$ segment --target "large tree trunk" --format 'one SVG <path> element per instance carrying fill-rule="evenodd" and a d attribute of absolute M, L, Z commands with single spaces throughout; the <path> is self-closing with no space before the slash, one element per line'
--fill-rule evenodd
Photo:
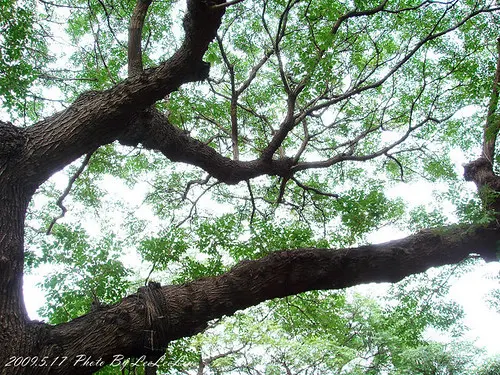
<path fill-rule="evenodd" d="M 11 344 L 24 345 L 18 341 L 25 327 L 27 316 L 23 300 L 23 257 L 24 215 L 28 201 L 25 193 L 16 185 L 2 179 L 0 183 L 0 296 L 0 353 L 9 353 L 21 349 L 17 347 L 11 347 Z"/>
<path fill-rule="evenodd" d="M 26 185 L 15 171 L 10 167 L 17 165 L 16 145 L 18 144 L 17 134 L 9 139 L 8 135 L 4 137 L 13 147 L 8 151 L 5 147 L 0 154 L 0 361 L 2 365 L 9 356 L 30 351 L 30 341 L 25 339 L 28 316 L 24 305 L 23 294 L 24 233 L 24 223 L 26 210 L 33 191 Z M 13 129 L 7 124 L 0 124 L 0 137 Z"/>

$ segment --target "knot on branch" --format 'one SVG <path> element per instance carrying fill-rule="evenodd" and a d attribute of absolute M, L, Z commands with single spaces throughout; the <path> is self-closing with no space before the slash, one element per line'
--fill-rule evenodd
<path fill-rule="evenodd" d="M 210 63 L 204 61 L 200 61 L 199 63 L 193 65 L 188 73 L 187 72 L 186 78 L 190 81 L 196 82 L 197 81 L 202 81 L 208 79 L 210 70 Z"/>
<path fill-rule="evenodd" d="M 217 22 L 217 29 L 221 18 L 225 11 L 224 8 L 214 8 L 214 5 L 219 5 L 224 3 L 224 0 L 187 0 L 187 13 L 183 21 L 183 26 L 187 37 L 188 37 L 195 33 L 203 27 L 213 27 L 214 22 Z"/>
<path fill-rule="evenodd" d="M 155 111 L 152 107 L 135 114 L 131 117 L 125 129 L 121 135 L 117 139 L 122 145 L 136 147 L 140 143 L 144 142 L 145 135 L 148 130 L 151 126 L 151 123 L 154 119 L 155 115 Z"/>
<path fill-rule="evenodd" d="M 486 208 L 490 209 L 496 212 L 500 212 L 500 177 L 494 173 L 492 163 L 486 158 L 483 157 L 464 165 L 464 179 L 467 181 L 473 181 L 477 187 L 482 201 Z"/>
<path fill-rule="evenodd" d="M 13 157 L 21 154 L 21 150 L 25 143 L 26 139 L 23 130 L 15 126 L 10 122 L 6 122 L 0 121 L 0 157 Z"/>
<path fill-rule="evenodd" d="M 468 163 L 464 165 L 464 179 L 467 181 L 472 181 L 476 184 L 479 189 L 486 187 L 496 192 L 500 192 L 500 177 L 496 175 L 493 170 L 492 162 L 485 158 L 483 157 Z"/>

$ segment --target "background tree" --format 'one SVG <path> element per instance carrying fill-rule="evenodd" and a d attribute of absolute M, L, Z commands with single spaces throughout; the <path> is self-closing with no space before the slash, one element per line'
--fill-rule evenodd
<path fill-rule="evenodd" d="M 478 374 L 483 375 L 492 375 L 499 372 L 500 368 L 499 360 L 500 359 L 496 358 L 487 363 L 479 369 Z"/>
<path fill-rule="evenodd" d="M 44 374 L 93 373 L 116 356 L 159 359 L 169 342 L 201 332 L 213 320 L 271 299 L 313 290 L 336 289 L 374 281 L 396 281 L 434 266 L 461 262 L 471 254 L 496 261 L 499 236 L 495 216 L 499 183 L 494 171 L 500 65 L 496 45 L 499 28 L 497 4 L 489 1 L 363 1 L 351 3 L 326 1 L 224 1 L 188 0 L 186 6 L 167 1 L 2 1 L 0 98 L 10 117 L 0 124 L 0 362 L 3 373 Z M 21 293 L 24 269 L 52 263 L 57 273 L 45 280 L 51 295 L 44 311 L 53 325 L 29 320 Z M 396 180 L 410 181 L 421 178 L 445 183 L 450 189 L 437 197 L 434 212 L 421 208 L 407 213 L 402 202 L 385 193 Z M 141 216 L 141 209 L 115 202 L 109 177 L 146 192 L 145 205 L 155 212 L 156 218 Z M 135 251 L 149 264 L 151 277 L 168 285 L 151 282 L 137 289 L 121 251 Z M 468 196 L 450 160 L 450 151 L 459 149 L 472 160 L 477 151 L 481 156 L 465 166 L 465 179 L 476 183 L 481 201 Z M 404 239 L 376 245 L 366 244 L 366 234 L 392 222 L 415 233 Z M 67 34 L 66 59 L 47 47 L 61 37 L 61 19 Z M 458 206 L 457 225 L 448 223 L 441 205 L 450 200 Z M 64 169 L 71 176 L 63 188 L 51 176 Z M 488 109 L 473 117 L 459 111 L 468 106 Z M 207 209 L 221 202 L 227 211 L 223 217 Z M 102 222 L 101 233 L 93 235 L 91 222 Z"/>

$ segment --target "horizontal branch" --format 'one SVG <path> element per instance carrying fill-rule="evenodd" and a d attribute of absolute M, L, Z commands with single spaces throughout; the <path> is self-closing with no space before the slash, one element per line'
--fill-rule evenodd
<path fill-rule="evenodd" d="M 396 282 L 409 275 L 425 271 L 429 268 L 460 262 L 471 254 L 478 254 L 488 261 L 497 260 L 497 243 L 500 239 L 500 231 L 496 228 L 464 226 L 450 226 L 433 230 L 425 230 L 406 238 L 379 244 L 343 249 L 320 249 L 308 248 L 274 252 L 262 259 L 242 262 L 224 275 L 197 280 L 187 284 L 161 287 L 155 284 L 144 288 L 113 306 L 94 312 L 68 323 L 45 329 L 44 349 L 37 355 L 60 356 L 78 353 L 94 359 L 102 359 L 102 364 L 94 366 L 73 365 L 78 358 L 69 358 L 68 363 L 52 369 L 52 374 L 88 374 L 110 361 L 118 354 L 137 357 L 155 351 L 163 350 L 169 341 L 193 335 L 203 330 L 209 320 L 227 315 L 270 299 L 292 295 L 311 290 L 330 289 L 339 289 L 372 282 Z M 56 350 L 52 343 L 59 343 Z M 148 337 L 155 338 L 153 343 Z"/>
<path fill-rule="evenodd" d="M 130 127 L 130 131 L 123 134 L 119 139 L 122 144 L 135 146 L 140 143 L 146 148 L 159 151 L 172 161 L 183 162 L 203 169 L 211 176 L 227 184 L 234 184 L 264 175 L 289 176 L 294 161 L 290 158 L 265 160 L 261 159 L 246 161 L 233 160 L 223 156 L 210 146 L 192 137 L 186 132 L 172 125 L 164 115 L 154 109 L 143 112 Z"/>

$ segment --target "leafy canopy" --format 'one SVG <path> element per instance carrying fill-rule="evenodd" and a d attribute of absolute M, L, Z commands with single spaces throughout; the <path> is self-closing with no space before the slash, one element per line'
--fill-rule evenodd
<path fill-rule="evenodd" d="M 209 80 L 183 86 L 156 105 L 173 124 L 228 157 L 236 156 L 232 129 L 237 128 L 236 146 L 240 160 L 251 160 L 262 154 L 281 128 L 291 128 L 275 155 L 292 158 L 298 166 L 290 179 L 270 175 L 229 187 L 204 174 L 200 169 L 174 163 L 139 146 L 133 149 L 115 143 L 104 146 L 68 168 L 43 186 L 32 203 L 27 231 L 29 267 L 36 268 L 50 263 L 57 271 L 44 280 L 47 303 L 39 312 L 52 323 L 65 322 L 91 309 L 92 301 L 113 303 L 148 279 L 174 284 L 224 272 L 242 259 L 257 259 L 275 250 L 304 247 L 342 247 L 365 243 L 369 234 L 389 224 L 405 232 L 458 220 L 462 222 L 486 222 L 490 217 L 466 188 L 451 156 L 471 157 L 478 149 L 496 61 L 495 42 L 500 30 L 498 14 L 488 10 L 495 5 L 484 1 L 436 1 L 397 0 L 385 2 L 383 11 L 369 12 L 381 5 L 378 1 L 290 0 L 244 1 L 228 7 L 217 37 L 204 57 L 211 65 Z M 0 0 L 0 99 L 11 120 L 19 124 L 35 121 L 74 100 L 82 91 L 107 89 L 126 77 L 127 23 L 135 2 L 110 0 L 61 0 L 56 3 Z M 292 341 L 288 352 L 271 354 L 268 373 L 278 373 L 280 355 L 294 360 L 297 367 L 321 358 L 328 371 L 340 370 L 354 359 L 372 353 L 374 346 L 385 348 L 372 361 L 377 371 L 394 365 L 402 375 L 408 366 L 424 365 L 422 353 L 429 353 L 452 366 L 456 358 L 440 345 L 422 342 L 423 329 L 433 324 L 449 327 L 459 310 L 423 311 L 420 319 L 413 319 L 425 294 L 398 296 L 398 307 L 388 308 L 364 297 L 348 302 L 343 294 L 310 293 L 320 300 L 318 307 L 302 302 L 307 296 L 290 299 L 300 308 L 291 309 L 280 301 L 225 322 L 226 334 L 239 323 L 241 345 L 262 328 L 255 322 L 260 313 L 274 314 L 268 325 L 277 334 L 259 338 L 264 346 L 290 339 L 292 333 L 305 336 L 307 351 Z M 154 66 L 167 58 L 180 43 L 183 2 L 155 1 L 151 5 L 144 30 L 144 66 Z M 393 187 L 423 180 L 435 185 L 431 203 L 410 208 Z M 336 337 L 330 342 L 310 331 L 324 322 Z M 189 363 L 212 338 L 209 334 L 196 345 Z M 334 353 L 345 349 L 345 357 L 323 358 L 325 346 Z M 213 362 L 222 369 L 234 366 L 236 358 Z M 68 194 L 64 194 L 69 177 L 78 175 Z M 457 210 L 451 217 L 442 213 L 451 204 Z M 300 324 L 284 321 L 288 310 Z M 63 204 L 69 212 L 57 220 Z M 354 9 L 359 15 L 343 17 Z M 314 326 L 304 317 L 313 316 Z"/>

